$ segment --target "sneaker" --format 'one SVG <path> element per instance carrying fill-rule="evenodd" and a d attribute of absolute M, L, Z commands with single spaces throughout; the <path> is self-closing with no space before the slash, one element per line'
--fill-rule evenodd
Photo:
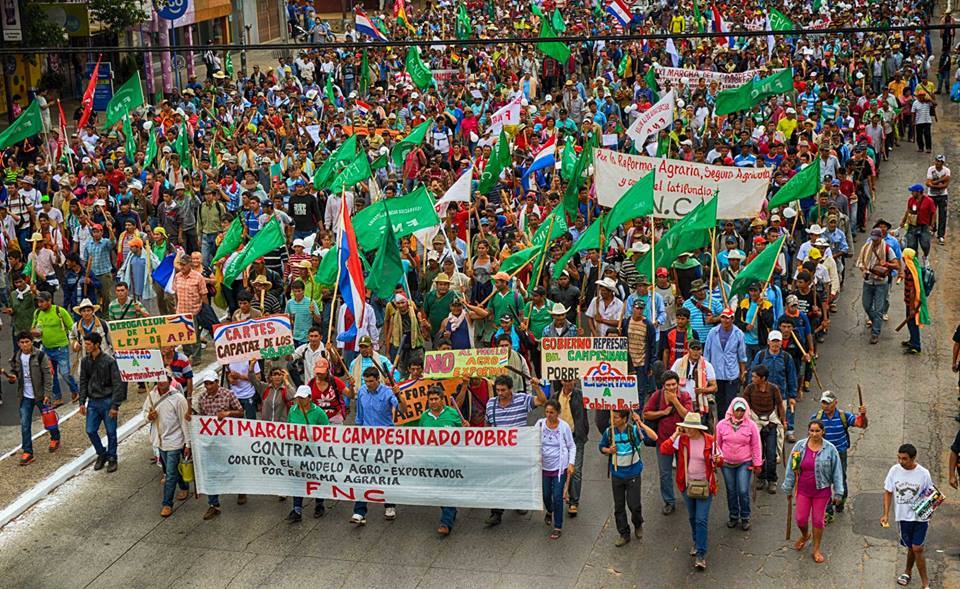
<path fill-rule="evenodd" d="M 220 507 L 214 506 L 209 506 L 205 513 L 203 514 L 202 519 L 206 521 L 210 520 L 220 515 L 221 511 Z"/>
<path fill-rule="evenodd" d="M 943 245 L 945 244 L 945 240 L 943 237 L 939 237 L 938 239 L 938 243 L 939 245 Z"/>
<path fill-rule="evenodd" d="M 734 519 L 729 519 L 726 525 L 726 527 L 731 529 L 736 527 L 739 524 L 738 520 Z"/>
<path fill-rule="evenodd" d="M 889 321 L 889 315 L 886 313 L 885 312 L 882 316 L 883 321 Z"/>
<path fill-rule="evenodd" d="M 163 506 L 160 513 L 160 516 L 165 518 L 171 516 L 173 512 L 172 508 L 168 506 Z"/>
<path fill-rule="evenodd" d="M 385 508 L 384 518 L 389 521 L 395 520 L 397 515 L 394 506 Z"/>
<path fill-rule="evenodd" d="M 98 455 L 93 468 L 96 471 L 102 470 L 105 464 L 107 460 L 105 455 Z"/>
<path fill-rule="evenodd" d="M 189 498 L 189 494 L 188 490 L 179 490 L 176 495 L 176 499 L 180 501 L 183 501 Z"/>
<path fill-rule="evenodd" d="M 51 440 L 48 448 L 48 452 L 54 452 L 59 449 L 60 445 L 60 440 Z"/>
<path fill-rule="evenodd" d="M 662 514 L 664 515 L 668 515 L 672 513 L 676 510 L 676 508 L 675 504 L 666 503 L 663 507 L 662 510 Z"/>
<path fill-rule="evenodd" d="M 614 545 L 616 547 L 622 547 L 629 543 L 631 540 L 629 536 L 620 536 L 615 540 Z"/>
<path fill-rule="evenodd" d="M 437 532 L 440 536 L 447 536 L 450 534 L 451 530 L 448 526 L 444 525 L 442 525 L 438 527 Z"/>
<path fill-rule="evenodd" d="M 290 523 L 298 523 L 302 521 L 302 513 L 295 510 L 291 510 L 291 511 L 286 518 L 286 521 Z"/>
<path fill-rule="evenodd" d="M 359 514 L 353 514 L 349 521 L 352 524 L 359 526 L 366 525 L 366 518 Z"/>
<path fill-rule="evenodd" d="M 484 522 L 487 527 L 491 527 L 496 526 L 500 524 L 502 520 L 502 515 L 498 513 L 491 513 L 485 520 Z"/>
<path fill-rule="evenodd" d="M 747 531 L 750 529 L 751 525 L 750 526 L 750 521 L 746 519 L 745 519 L 741 521 L 741 528 L 743 531 Z"/>
<path fill-rule="evenodd" d="M 25 466 L 30 464 L 35 461 L 33 454 L 29 453 L 23 453 L 19 461 L 19 466 Z"/>
<path fill-rule="evenodd" d="M 106 469 L 108 473 L 112 473 L 116 471 L 118 467 L 118 464 L 116 459 L 109 459 L 108 461 L 107 459 L 107 464 Z"/>
<path fill-rule="evenodd" d="M 921 354 L 921 351 L 922 350 L 910 347 L 904 350 L 904 354 L 909 355 L 917 355 Z"/>

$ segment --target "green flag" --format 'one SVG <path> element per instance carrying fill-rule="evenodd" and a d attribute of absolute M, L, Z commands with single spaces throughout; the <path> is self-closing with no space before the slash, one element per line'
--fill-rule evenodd
<path fill-rule="evenodd" d="M 700 10 L 698 0 L 693 0 L 693 7 L 694 19 L 699 33 L 704 33 L 704 28 L 703 21 Z"/>
<path fill-rule="evenodd" d="M 221 259 L 227 257 L 239 248 L 243 241 L 243 233 L 244 223 L 238 214 L 233 220 L 224 235 L 211 263 L 214 264 Z"/>
<path fill-rule="evenodd" d="M 579 192 L 584 182 L 583 174 L 588 168 L 588 163 L 591 157 L 591 150 L 589 145 L 585 145 L 582 150 L 577 160 L 565 190 L 563 201 L 563 207 L 566 212 L 571 218 L 575 218 L 578 213 L 579 207 Z"/>
<path fill-rule="evenodd" d="M 794 29 L 795 27 L 794 23 L 784 14 L 775 8 L 769 8 L 769 21 L 771 30 L 776 31 L 789 31 Z"/>
<path fill-rule="evenodd" d="M 192 160 L 190 148 L 190 141 L 187 136 L 188 132 L 185 124 L 182 124 L 178 131 L 178 134 L 173 147 L 174 151 L 180 156 L 181 164 L 186 170 L 192 170 Z"/>
<path fill-rule="evenodd" d="M 659 100 L 659 87 L 656 78 L 655 68 L 651 65 L 643 77 L 648 87 L 652 93 L 652 102 L 655 102 Z"/>
<path fill-rule="evenodd" d="M 562 65 L 566 65 L 571 53 L 569 48 L 563 43 L 554 41 L 555 42 L 541 42 L 537 44 L 538 49 L 550 57 L 558 61 Z M 543 39 L 548 38 L 554 38 L 559 36 L 553 25 L 549 20 L 545 18 L 541 10 L 534 4 L 531 9 L 533 13 L 541 18 L 541 27 L 539 37 Z M 562 16 L 559 21 L 562 25 Z"/>
<path fill-rule="evenodd" d="M 354 134 L 341 144 L 316 170 L 313 179 L 314 188 L 321 191 L 335 177 L 338 172 L 336 165 L 340 163 L 351 162 L 355 159 L 357 150 L 357 135 Z"/>
<path fill-rule="evenodd" d="M 409 46 L 405 62 L 406 71 L 410 76 L 413 82 L 421 91 L 435 84 L 432 72 L 422 60 L 420 54 L 419 48 L 415 46 Z"/>
<path fill-rule="evenodd" d="M 752 80 L 737 88 L 722 90 L 717 94 L 715 104 L 715 115 L 720 116 L 743 110 L 747 110 L 771 96 L 793 91 L 793 79 L 792 68 L 786 68 L 776 73 L 758 80 Z"/>
<path fill-rule="evenodd" d="M 803 168 L 774 193 L 768 205 L 769 210 L 809 196 L 816 194 L 820 186 L 820 158 L 816 157 L 814 162 Z"/>
<path fill-rule="evenodd" d="M 335 106 L 336 104 L 336 97 L 332 82 L 332 75 L 328 75 L 325 84 L 324 92 L 326 97 L 331 104 Z"/>
<path fill-rule="evenodd" d="M 432 118 L 429 118 L 416 127 L 404 138 L 397 143 L 393 148 L 391 152 L 391 159 L 396 167 L 401 168 L 408 153 L 418 146 L 423 143 L 428 129 L 434 122 Z"/>
<path fill-rule="evenodd" d="M 158 152 L 158 148 L 156 134 L 152 128 L 148 132 L 148 143 L 145 155 L 143 166 L 145 168 L 151 165 Z"/>
<path fill-rule="evenodd" d="M 764 283 L 770 279 L 786 236 L 781 236 L 778 240 L 765 246 L 763 250 L 751 261 L 743 267 L 733 282 L 730 288 L 729 297 L 741 296 L 747 293 L 749 285 L 754 282 Z"/>
<path fill-rule="evenodd" d="M 224 271 L 223 284 L 229 287 L 240 273 L 257 259 L 285 244 L 286 240 L 283 230 L 278 218 L 274 217 L 252 238 L 238 255 L 228 263 Z"/>
<path fill-rule="evenodd" d="M 388 299 L 392 296 L 396 287 L 404 278 L 404 269 L 398 242 L 391 223 L 388 208 L 387 212 L 385 233 L 382 246 L 378 249 L 369 274 L 365 282 L 368 291 L 383 299 Z"/>
<path fill-rule="evenodd" d="M 314 276 L 315 281 L 324 286 L 332 287 L 336 283 L 338 270 L 338 263 L 337 248 L 334 244 L 324 255 Z"/>
<path fill-rule="evenodd" d="M 820 12 L 822 4 L 822 0 L 813 0 L 812 5 L 812 10 L 815 14 L 816 13 Z"/>
<path fill-rule="evenodd" d="M 279 161 L 270 165 L 269 170 L 270 177 L 273 179 L 279 179 L 283 174 L 282 165 Z"/>
<path fill-rule="evenodd" d="M 231 52 L 227 50 L 224 62 L 224 71 L 228 77 L 232 78 L 234 75 L 234 69 Z"/>
<path fill-rule="evenodd" d="M 351 188 L 356 184 L 365 180 L 371 177 L 371 167 L 366 153 L 361 150 L 357 155 L 354 161 L 342 170 L 330 185 L 330 192 L 338 193 L 347 188 Z"/>
<path fill-rule="evenodd" d="M 123 118 L 123 125 L 122 129 L 125 139 L 125 151 L 128 157 L 132 160 L 136 154 L 137 146 L 136 140 L 129 115 L 125 115 Z"/>
<path fill-rule="evenodd" d="M 567 135 L 561 157 L 561 175 L 562 179 L 569 182 L 572 177 L 578 158 L 575 148 L 575 141 L 572 135 Z"/>
<path fill-rule="evenodd" d="M 456 23 L 456 37 L 461 40 L 469 38 L 473 31 L 472 24 L 463 1 L 461 0 L 458 4 Z"/>
<path fill-rule="evenodd" d="M 499 181 L 500 176 L 505 167 L 510 164 L 511 160 L 509 141 L 504 130 L 501 128 L 499 138 L 490 159 L 487 163 L 481 175 L 477 190 L 478 194 L 487 194 L 496 186 Z"/>
<path fill-rule="evenodd" d="M 605 222 L 611 233 L 619 226 L 630 220 L 651 215 L 654 211 L 654 181 L 655 173 L 651 171 L 634 183 L 620 198 L 606 216 Z"/>
<path fill-rule="evenodd" d="M 549 244 L 569 231 L 564 212 L 562 206 L 556 206 L 544 219 L 540 226 L 531 239 L 532 245 L 538 245 Z M 552 231 L 550 228 L 552 223 Z"/>
<path fill-rule="evenodd" d="M 533 245 L 517 252 L 511 255 L 502 262 L 500 266 L 500 271 L 510 274 L 519 268 L 538 258 L 543 249 L 543 245 Z"/>
<path fill-rule="evenodd" d="M 575 254 L 585 250 L 599 248 L 602 225 L 602 219 L 597 219 L 581 233 L 578 239 L 574 242 L 570 248 L 557 262 L 554 267 L 553 278 L 558 279 L 566 267 L 567 263 L 572 259 Z"/>
<path fill-rule="evenodd" d="M 388 161 L 387 154 L 383 153 L 373 161 L 370 165 L 371 170 L 376 170 L 388 167 Z"/>
<path fill-rule="evenodd" d="M 383 244 L 387 221 L 387 211 L 397 239 L 418 231 L 439 225 L 440 220 L 434 208 L 435 202 L 424 185 L 420 185 L 416 190 L 404 196 L 388 199 L 382 199 L 358 212 L 352 219 L 359 247 L 365 251 L 374 251 Z"/>
<path fill-rule="evenodd" d="M 370 67 L 366 47 L 362 51 L 362 56 L 360 68 L 360 73 L 359 88 L 361 95 L 366 95 L 369 90 L 371 80 L 370 73 Z"/>
<path fill-rule="evenodd" d="M 35 99 L 9 127 L 0 134 L 0 149 L 5 149 L 10 146 L 42 132 L 43 128 L 40 112 L 39 104 Z"/>
<path fill-rule="evenodd" d="M 134 109 L 143 105 L 145 101 L 139 71 L 135 71 L 134 75 L 115 91 L 107 106 L 105 114 L 105 128 L 111 127 Z"/>
<path fill-rule="evenodd" d="M 562 33 L 566 32 L 566 26 L 559 8 L 555 8 L 555 9 L 551 16 L 551 25 L 554 30 L 558 33 Z"/>
<path fill-rule="evenodd" d="M 652 280 L 654 278 L 651 266 L 658 268 L 668 268 L 680 254 L 709 246 L 709 230 L 716 226 L 716 217 L 718 198 L 715 196 L 709 200 L 702 202 L 665 232 L 656 243 L 654 248 L 642 256 L 636 263 L 637 271 Z M 652 264 L 651 259 L 655 251 L 656 256 Z"/>

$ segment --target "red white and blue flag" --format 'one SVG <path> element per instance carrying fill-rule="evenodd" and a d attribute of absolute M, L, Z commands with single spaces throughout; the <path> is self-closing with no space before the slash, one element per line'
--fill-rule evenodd
<path fill-rule="evenodd" d="M 356 108 L 357 112 L 363 116 L 368 115 L 371 109 L 371 106 L 363 101 L 358 99 L 356 102 Z"/>
<path fill-rule="evenodd" d="M 542 144 L 540 151 L 538 151 L 531 164 L 523 174 L 522 181 L 525 188 L 528 186 L 528 178 L 536 172 L 543 169 L 552 168 L 556 162 L 555 156 L 556 148 L 556 135 L 552 135 L 547 141 Z"/>
<path fill-rule="evenodd" d="M 713 15 L 712 23 L 713 31 L 719 33 L 729 33 L 729 25 L 723 18 L 720 12 L 715 5 L 711 5 L 711 8 Z M 718 39 L 718 45 L 726 45 L 731 48 L 735 45 L 735 39 L 731 36 L 725 36 Z"/>
<path fill-rule="evenodd" d="M 350 218 L 348 207 L 344 202 L 341 206 L 341 220 L 338 244 L 339 269 L 338 274 L 338 289 L 347 307 L 356 319 L 348 331 L 339 335 L 337 339 L 341 341 L 351 341 L 357 337 L 357 325 L 363 325 L 363 314 L 366 307 L 365 302 L 366 296 L 362 263 L 360 259 L 360 253 L 355 233 Z"/>
<path fill-rule="evenodd" d="M 619 22 L 620 26 L 626 28 L 631 19 L 630 10 L 625 0 L 610 0 L 605 10 L 614 17 Z"/>
<path fill-rule="evenodd" d="M 358 32 L 366 35 L 372 38 L 376 41 L 380 41 L 385 42 L 389 40 L 375 25 L 372 21 L 360 8 L 355 8 L 355 27 Z"/>

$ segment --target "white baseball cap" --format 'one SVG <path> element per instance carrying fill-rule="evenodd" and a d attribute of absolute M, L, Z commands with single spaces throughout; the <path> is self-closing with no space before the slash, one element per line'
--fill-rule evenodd
<path fill-rule="evenodd" d="M 296 398 L 311 398 L 311 390 L 310 386 L 306 385 L 300 385 L 297 389 L 294 396 Z"/>
<path fill-rule="evenodd" d="M 771 330 L 768 335 L 768 341 L 782 341 L 783 337 L 782 333 L 778 330 Z"/>
<path fill-rule="evenodd" d="M 205 370 L 200 375 L 200 380 L 202 383 L 211 382 L 215 382 L 219 380 L 219 378 L 214 370 Z"/>

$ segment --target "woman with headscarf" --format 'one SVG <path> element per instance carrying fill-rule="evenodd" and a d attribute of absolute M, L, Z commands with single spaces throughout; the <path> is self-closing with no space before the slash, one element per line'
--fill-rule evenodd
<path fill-rule="evenodd" d="M 759 428 L 750 418 L 750 409 L 746 400 L 741 397 L 735 397 L 727 409 L 725 418 L 716 425 L 716 441 L 722 458 L 719 463 L 725 484 L 728 508 L 728 528 L 733 528 L 739 523 L 744 531 L 749 529 L 751 512 L 750 495 L 751 471 L 759 475 L 763 465 L 763 461 Z"/>

